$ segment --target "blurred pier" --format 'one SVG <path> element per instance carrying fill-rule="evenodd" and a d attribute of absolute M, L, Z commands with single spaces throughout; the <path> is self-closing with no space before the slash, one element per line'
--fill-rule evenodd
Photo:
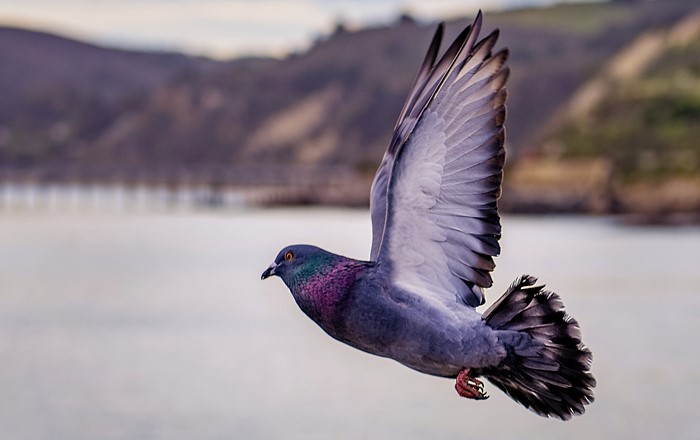
<path fill-rule="evenodd" d="M 78 169 L 46 168 L 29 172 L 15 169 L 0 169 L 0 210 L 43 209 L 54 210 L 83 208 L 107 210 L 203 208 L 232 208 L 250 206 L 317 204 L 352 206 L 365 206 L 370 182 L 345 167 L 289 166 L 238 167 L 233 166 L 186 167 L 164 167 L 156 170 L 131 168 L 127 170 L 110 168 L 86 171 Z"/>

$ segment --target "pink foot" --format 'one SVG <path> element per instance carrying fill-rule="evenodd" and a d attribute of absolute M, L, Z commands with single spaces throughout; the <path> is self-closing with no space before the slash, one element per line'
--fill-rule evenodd
<path fill-rule="evenodd" d="M 458 394 L 463 397 L 478 400 L 486 400 L 489 396 L 484 392 L 483 383 L 479 380 L 470 376 L 469 375 L 470 369 L 463 369 L 458 375 L 456 381 L 455 388 Z"/>

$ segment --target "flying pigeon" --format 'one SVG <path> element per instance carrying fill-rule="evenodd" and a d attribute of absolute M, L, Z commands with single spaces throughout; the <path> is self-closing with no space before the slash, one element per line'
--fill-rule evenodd
<path fill-rule="evenodd" d="M 475 308 L 485 303 L 483 289 L 492 286 L 493 257 L 500 253 L 501 226 L 497 207 L 505 161 L 504 130 L 508 50 L 492 52 L 499 34 L 497 30 L 478 41 L 483 18 L 480 11 L 473 24 L 464 29 L 438 61 L 437 57 L 443 32 L 443 24 L 439 25 L 395 127 L 392 138 L 371 187 L 372 244 L 369 262 L 352 259 L 309 245 L 294 245 L 283 248 L 260 278 L 279 276 L 287 285 L 300 309 L 334 339 L 366 352 L 391 359 L 425 374 L 456 379 L 456 393 L 469 399 L 487 399 L 480 376 L 538 415 L 566 420 L 584 413 L 584 406 L 592 402 L 596 382 L 590 371 L 592 352 L 582 344 L 579 323 L 565 312 L 560 296 L 537 284 L 537 279 L 527 274 L 517 279 L 498 300 L 481 315 Z"/>

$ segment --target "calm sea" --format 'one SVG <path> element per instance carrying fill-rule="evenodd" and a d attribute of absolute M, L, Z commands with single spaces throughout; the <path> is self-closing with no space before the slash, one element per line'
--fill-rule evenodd
<path fill-rule="evenodd" d="M 585 342 L 594 350 L 594 372 L 598 378 L 597 399 L 585 415 L 567 423 L 535 417 L 488 384 L 491 399 L 479 403 L 457 397 L 451 380 L 423 376 L 394 362 L 358 352 L 330 339 L 299 311 L 279 279 L 262 282 L 258 278 L 283 244 L 312 243 L 353 257 L 366 258 L 371 240 L 368 212 L 347 210 L 290 209 L 159 213 L 121 213 L 26 211 L 0 213 L 0 438 L 11 440 L 145 439 L 424 439 L 428 438 L 549 439 L 631 438 L 638 439 L 697 439 L 700 428 L 696 399 L 700 392 L 700 227 L 654 228 L 618 226 L 613 220 L 572 217 L 505 217 L 503 249 L 488 297 L 490 304 L 519 274 L 532 273 L 562 295 L 569 312 L 581 322 Z"/>

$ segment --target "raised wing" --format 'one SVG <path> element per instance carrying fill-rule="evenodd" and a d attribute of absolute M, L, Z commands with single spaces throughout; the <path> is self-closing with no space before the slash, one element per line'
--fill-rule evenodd
<path fill-rule="evenodd" d="M 437 299 L 449 305 L 454 304 L 456 299 L 474 307 L 483 303 L 482 287 L 490 287 L 492 283 L 490 273 L 495 267 L 492 257 L 499 253 L 500 221 L 497 209 L 505 157 L 504 130 L 506 92 L 504 87 L 509 71 L 506 66 L 507 50 L 491 53 L 498 37 L 497 30 L 477 43 L 482 20 L 480 12 L 472 25 L 464 30 L 439 61 L 435 62 L 442 30 L 440 25 L 395 129 L 394 135 L 373 183 L 371 202 L 373 230 L 372 259 L 390 267 L 393 282 L 405 289 Z"/>
<path fill-rule="evenodd" d="M 387 189 L 396 151 L 403 137 L 407 135 L 406 130 L 414 128 L 418 115 L 415 111 L 416 104 L 432 72 L 433 72 L 444 30 L 444 25 L 440 22 L 415 80 L 411 88 L 410 94 L 405 103 L 396 124 L 390 145 L 383 158 L 374 178 L 370 194 L 370 208 L 373 231 L 373 239 L 370 257 L 371 261 L 377 259 L 386 220 L 387 194 Z M 406 117 L 410 112 L 410 117 Z"/>

